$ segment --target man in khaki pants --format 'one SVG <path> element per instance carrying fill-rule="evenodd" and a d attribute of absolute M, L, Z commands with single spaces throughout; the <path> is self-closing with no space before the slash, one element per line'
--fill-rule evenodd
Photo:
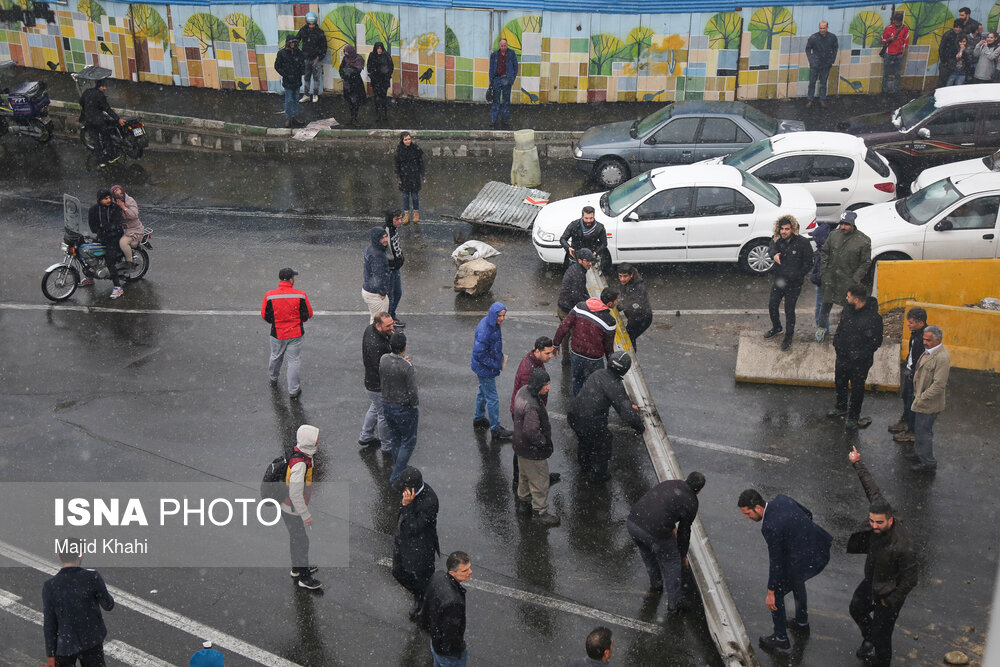
<path fill-rule="evenodd" d="M 950 371 L 950 357 L 948 351 L 942 344 L 943 332 L 938 326 L 930 325 L 924 328 L 923 337 L 925 350 L 918 360 L 914 376 L 914 396 L 911 409 L 915 417 L 915 432 L 914 451 L 917 461 L 910 468 L 915 471 L 922 472 L 936 471 L 937 463 L 932 452 L 933 428 L 935 420 L 945 407 L 946 387 Z"/>
<path fill-rule="evenodd" d="M 518 390 L 513 399 L 513 446 L 518 462 L 518 484 L 516 497 L 521 506 L 526 508 L 530 505 L 536 519 L 546 527 L 559 525 L 560 519 L 548 512 L 548 496 L 550 480 L 547 460 L 553 453 L 551 430 L 544 399 L 550 388 L 549 374 L 542 368 L 535 368 L 531 372 L 528 382 Z"/>

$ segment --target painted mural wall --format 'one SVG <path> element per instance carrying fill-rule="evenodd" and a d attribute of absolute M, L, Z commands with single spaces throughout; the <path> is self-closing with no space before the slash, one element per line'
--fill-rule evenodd
<path fill-rule="evenodd" d="M 376 41 L 389 45 L 396 65 L 392 94 L 442 100 L 483 101 L 488 82 L 488 57 L 502 36 L 518 55 L 521 66 L 512 97 L 515 103 L 757 99 L 805 96 L 808 77 L 804 44 L 823 19 L 839 38 L 840 56 L 830 75 L 831 89 L 843 94 L 878 93 L 881 87 L 880 36 L 894 8 L 903 11 L 911 34 L 902 87 L 916 91 L 936 85 L 938 43 L 964 4 L 973 8 L 972 17 L 997 30 L 1000 2 L 920 2 L 835 9 L 819 6 L 769 6 L 721 13 L 620 15 L 441 8 L 383 4 L 216 4 L 208 5 L 130 4 L 100 0 L 69 0 L 69 4 L 0 0 L 0 60 L 12 59 L 27 67 L 72 72 L 92 64 L 111 68 L 116 78 L 186 86 L 279 92 L 282 88 L 272 64 L 286 34 L 299 30 L 308 11 L 316 12 L 330 44 L 325 88 L 339 92 L 341 86 L 336 71 L 344 45 L 352 44 L 366 57 Z"/>

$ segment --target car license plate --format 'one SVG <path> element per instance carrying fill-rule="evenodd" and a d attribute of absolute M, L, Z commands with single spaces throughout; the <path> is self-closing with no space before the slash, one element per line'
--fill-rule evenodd
<path fill-rule="evenodd" d="M 141 127 L 137 127 L 132 129 L 134 136 L 143 136 L 145 133 L 143 128 Z"/>

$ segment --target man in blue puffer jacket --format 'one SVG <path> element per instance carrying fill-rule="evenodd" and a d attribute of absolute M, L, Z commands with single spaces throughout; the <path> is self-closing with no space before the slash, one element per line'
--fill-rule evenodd
<path fill-rule="evenodd" d="M 370 244 L 364 252 L 362 297 L 370 312 L 370 323 L 374 322 L 377 314 L 381 312 L 387 312 L 389 308 L 389 300 L 387 295 L 390 287 L 390 269 L 386 249 L 388 245 L 388 236 L 386 230 L 382 227 L 371 227 L 370 232 Z"/>
<path fill-rule="evenodd" d="M 475 428 L 489 426 L 494 441 L 512 439 L 513 432 L 501 426 L 499 419 L 499 400 L 496 385 L 496 378 L 501 372 L 504 360 L 501 325 L 506 315 L 506 308 L 502 302 L 493 302 L 487 315 L 481 319 L 476 328 L 470 369 L 477 374 L 479 382 L 473 422 Z"/>

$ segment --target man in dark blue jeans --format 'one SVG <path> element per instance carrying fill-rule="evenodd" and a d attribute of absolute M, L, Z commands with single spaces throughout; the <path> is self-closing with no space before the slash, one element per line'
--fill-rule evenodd
<path fill-rule="evenodd" d="M 115 604 L 100 574 L 94 570 L 88 570 L 81 567 L 83 544 L 82 540 L 68 539 L 59 543 L 60 549 L 58 557 L 63 566 L 56 575 L 44 583 L 42 591 L 43 607 L 43 626 L 48 667 L 59 667 L 79 664 L 85 667 L 105 667 L 103 642 L 107 634 L 101 610 L 111 611 Z"/>
<path fill-rule="evenodd" d="M 491 129 L 498 129 L 498 121 L 502 123 L 503 129 L 510 129 L 510 103 L 512 87 L 518 73 L 518 61 L 515 52 L 509 49 L 506 39 L 501 38 L 498 43 L 499 48 L 491 54 L 489 66 L 489 83 L 493 96 L 491 106 Z"/>
<path fill-rule="evenodd" d="M 390 353 L 381 357 L 379 370 L 383 408 L 390 435 L 390 445 L 395 461 L 389 482 L 394 483 L 407 466 L 416 444 L 418 424 L 418 397 L 414 370 L 408 356 L 405 356 L 406 346 L 406 335 L 398 332 L 389 337 Z"/>

